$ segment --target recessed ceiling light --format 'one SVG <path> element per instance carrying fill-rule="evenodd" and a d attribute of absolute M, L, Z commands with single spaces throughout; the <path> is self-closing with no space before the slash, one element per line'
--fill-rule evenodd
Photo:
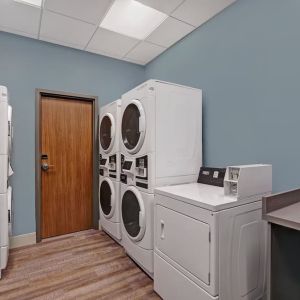
<path fill-rule="evenodd" d="M 42 0 L 15 0 L 13 1 L 28 5 L 37 7 L 41 7 L 42 5 Z"/>
<path fill-rule="evenodd" d="M 116 0 L 111 7 L 100 25 L 100 27 L 125 35 L 141 40 L 145 39 L 148 35 L 154 31 L 168 16 L 165 14 L 159 11 L 134 0 Z"/>

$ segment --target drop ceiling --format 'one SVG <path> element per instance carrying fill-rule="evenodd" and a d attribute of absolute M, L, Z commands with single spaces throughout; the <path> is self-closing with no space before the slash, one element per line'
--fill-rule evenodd
<path fill-rule="evenodd" d="M 34 4 L 39 3 L 39 0 L 0 0 L 0 30 L 48 42 L 78 49 L 135 63 L 145 65 L 167 49 L 237 0 L 40 0 L 42 6 L 26 4 L 22 1 L 30 1 Z M 149 8 L 153 11 L 157 11 L 160 22 L 145 38 L 136 38 L 123 34 L 101 27 L 106 17 L 111 11 L 116 1 L 137 1 L 139 6 Z"/>

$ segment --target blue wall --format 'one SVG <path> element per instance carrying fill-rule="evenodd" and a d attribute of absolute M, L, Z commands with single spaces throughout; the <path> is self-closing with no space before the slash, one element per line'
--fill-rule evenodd
<path fill-rule="evenodd" d="M 146 77 L 160 79 L 201 88 L 204 93 L 204 163 L 210 166 L 224 166 L 232 164 L 257 163 L 271 163 L 273 167 L 273 187 L 275 192 L 300 187 L 300 30 L 300 0 L 239 0 L 218 16 L 199 28 L 155 60 L 146 67 Z"/>
<path fill-rule="evenodd" d="M 34 162 L 35 154 L 35 89 L 39 88 L 85 94 L 98 96 L 102 105 L 118 98 L 124 92 L 144 81 L 145 72 L 143 67 L 128 63 L 72 49 L 0 32 L 0 84 L 8 87 L 10 94 L 10 98 L 14 111 L 14 142 L 13 165 L 15 172 L 12 180 L 14 191 L 14 236 L 35 231 L 35 166 Z"/>
<path fill-rule="evenodd" d="M 86 94 L 99 95 L 100 105 L 109 102 L 147 78 L 156 78 L 202 88 L 204 93 L 204 161 L 206 165 L 215 166 L 261 162 L 273 164 L 273 179 L 274 191 L 286 190 L 300 186 L 300 140 L 299 136 L 300 122 L 300 0 L 238 0 L 235 4 L 182 40 L 144 68 L 139 66 L 75 50 L 0 32 L 0 83 L 8 86 L 14 108 L 15 135 L 13 164 L 16 172 L 13 178 L 15 213 L 14 235 L 35 231 L 34 190 L 34 130 L 35 88 L 40 88 Z"/>

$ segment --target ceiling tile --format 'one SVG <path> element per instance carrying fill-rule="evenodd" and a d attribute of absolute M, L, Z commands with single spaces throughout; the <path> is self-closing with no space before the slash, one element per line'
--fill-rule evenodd
<path fill-rule="evenodd" d="M 37 38 L 38 35 L 41 10 L 40 8 L 27 5 L 10 0 L 0 0 L 0 30 L 22 35 L 30 37 Z"/>
<path fill-rule="evenodd" d="M 86 49 L 89 51 L 101 54 L 105 53 L 113 55 L 113 57 L 117 56 L 122 57 L 126 55 L 139 41 L 135 39 L 101 28 L 99 28 L 95 34 L 88 45 Z"/>
<path fill-rule="evenodd" d="M 44 7 L 49 10 L 58 13 L 71 17 L 93 24 L 98 25 L 106 13 L 113 1 L 111 0 L 90 0 L 86 1 L 80 0 L 46 0 Z"/>
<path fill-rule="evenodd" d="M 123 57 L 114 54 L 99 50 L 91 49 L 86 49 L 86 51 L 92 53 L 108 57 L 117 59 L 121 60 L 122 58 Z"/>
<path fill-rule="evenodd" d="M 49 40 L 60 42 L 65 45 L 76 46 L 76 48 L 82 49 L 86 46 L 96 29 L 95 25 L 88 24 L 84 22 L 67 17 L 53 13 L 48 11 L 44 11 L 42 17 L 40 33 L 40 39 L 42 40 L 51 41 Z"/>
<path fill-rule="evenodd" d="M 165 47 L 169 47 L 181 39 L 195 29 L 195 27 L 194 27 L 171 17 L 169 17 L 146 39 L 152 43 Z"/>
<path fill-rule="evenodd" d="M 138 61 L 146 63 L 150 62 L 153 59 L 166 50 L 166 48 L 146 42 L 142 42 L 139 44 L 125 56 L 128 58 Z"/>
<path fill-rule="evenodd" d="M 171 14 L 176 18 L 197 27 L 201 25 L 218 13 L 231 4 L 237 0 L 187 0 L 182 4 Z"/>
<path fill-rule="evenodd" d="M 133 59 L 126 57 L 124 58 L 122 58 L 122 60 L 136 64 L 140 65 L 144 65 L 147 63 L 145 62 Z"/>
<path fill-rule="evenodd" d="M 156 9 L 163 12 L 167 14 L 169 14 L 177 8 L 184 0 L 169 0 L 165 1 L 159 0 L 136 0 L 146 5 Z"/>
<path fill-rule="evenodd" d="M 83 47 L 81 45 L 75 44 L 68 42 L 69 43 L 60 40 L 56 40 L 52 38 L 46 37 L 41 37 L 40 40 L 43 41 L 55 44 L 76 49 L 83 50 Z"/>

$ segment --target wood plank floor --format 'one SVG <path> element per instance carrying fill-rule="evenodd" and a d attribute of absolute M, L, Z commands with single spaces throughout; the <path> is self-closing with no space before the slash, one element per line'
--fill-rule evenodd
<path fill-rule="evenodd" d="M 131 259 L 127 257 L 123 249 L 107 235 L 103 231 L 90 230 L 69 235 L 48 239 L 38 244 L 11 250 L 8 267 L 3 273 L 0 282 L 0 299 L 16 299 L 20 300 L 33 299 L 152 299 L 160 299 L 153 290 L 153 282 L 144 272 L 139 269 Z"/>

